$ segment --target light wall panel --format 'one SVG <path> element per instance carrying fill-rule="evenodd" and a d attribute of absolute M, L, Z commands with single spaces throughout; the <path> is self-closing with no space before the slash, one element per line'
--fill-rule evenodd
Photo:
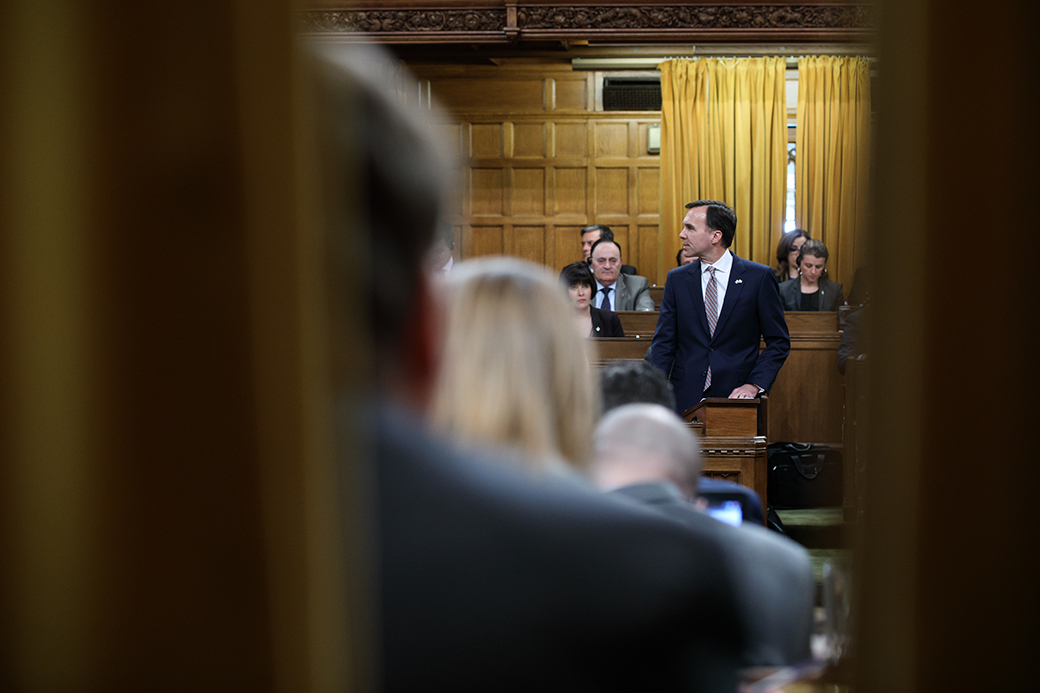
<path fill-rule="evenodd" d="M 586 158 L 588 153 L 587 134 L 588 124 L 584 122 L 557 122 L 555 126 L 555 156 L 559 158 L 568 157 L 575 157 Z"/>
<path fill-rule="evenodd" d="M 461 242 L 456 249 L 457 260 L 492 253 L 508 253 L 546 264 L 555 270 L 580 259 L 580 228 L 596 222 L 612 226 L 626 260 L 653 283 L 663 283 L 664 274 L 658 275 L 656 238 L 660 189 L 659 157 L 646 153 L 646 127 L 660 121 L 660 113 L 590 111 L 592 76 L 549 61 L 542 64 L 488 66 L 412 65 L 448 109 L 462 136 L 463 167 L 468 185 L 460 186 L 461 212 L 450 219 L 463 229 Z M 445 127 L 445 138 L 454 131 Z"/>
<path fill-rule="evenodd" d="M 545 226 L 516 226 L 513 230 L 513 240 L 512 255 L 541 264 L 546 262 L 546 244 L 545 240 L 546 232 Z"/>
<path fill-rule="evenodd" d="M 606 157 L 627 158 L 629 153 L 629 122 L 608 122 L 600 121 L 595 123 L 595 141 L 596 145 L 595 152 L 598 157 Z"/>
<path fill-rule="evenodd" d="M 513 154 L 514 158 L 544 158 L 546 154 L 546 140 L 545 133 L 548 125 L 543 122 L 533 122 L 531 123 L 518 123 L 514 125 L 513 134 L 514 145 Z"/>
<path fill-rule="evenodd" d="M 657 215 L 659 210 L 660 192 L 660 167 L 644 167 L 640 166 L 637 170 L 637 207 L 636 211 L 638 215 Z"/>
<path fill-rule="evenodd" d="M 471 180 L 470 193 L 472 214 L 476 216 L 483 215 L 502 215 L 504 211 L 503 207 L 504 185 L 504 170 L 497 168 L 476 168 L 471 170 Z"/>
<path fill-rule="evenodd" d="M 474 257 L 486 255 L 504 254 L 504 226 L 473 226 L 470 233 L 467 257 Z"/>
<path fill-rule="evenodd" d="M 595 172 L 595 179 L 596 189 L 595 194 L 596 206 L 595 213 L 603 215 L 616 215 L 627 216 L 629 212 L 629 168 L 597 168 Z"/>
<path fill-rule="evenodd" d="M 582 215 L 586 214 L 587 196 L 587 168 L 570 168 L 566 169 L 558 168 L 555 172 L 555 193 L 554 198 L 555 206 L 554 213 L 558 215 L 572 214 L 577 215 Z"/>
<path fill-rule="evenodd" d="M 514 168 L 512 179 L 512 200 L 511 213 L 515 216 L 545 216 L 545 194 L 546 172 L 544 168 Z"/>
<path fill-rule="evenodd" d="M 564 110 L 585 110 L 588 99 L 587 79 L 580 79 L 566 80 L 556 79 L 555 110 L 559 111 Z"/>
<path fill-rule="evenodd" d="M 469 156 L 478 159 L 485 159 L 500 158 L 504 156 L 503 135 L 503 123 L 478 123 L 470 126 L 471 130 L 471 144 Z"/>

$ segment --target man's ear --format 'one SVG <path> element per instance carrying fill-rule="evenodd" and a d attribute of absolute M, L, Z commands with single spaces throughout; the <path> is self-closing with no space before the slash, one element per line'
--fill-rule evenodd
<path fill-rule="evenodd" d="M 401 353 L 402 360 L 399 383 L 403 395 L 411 405 L 425 411 L 431 399 L 440 363 L 440 349 L 441 303 L 427 273 L 421 270 L 416 280 L 410 319 L 404 331 Z"/>

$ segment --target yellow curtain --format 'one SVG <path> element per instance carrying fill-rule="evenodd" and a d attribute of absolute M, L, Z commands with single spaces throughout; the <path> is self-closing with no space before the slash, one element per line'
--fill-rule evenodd
<path fill-rule="evenodd" d="M 779 58 L 729 60 L 711 59 L 664 61 L 659 67 L 662 73 L 661 200 L 659 239 L 659 277 L 674 267 L 685 203 L 698 199 L 716 199 L 728 203 L 737 214 L 738 226 L 732 249 L 743 257 L 768 264 L 783 224 L 786 192 L 786 139 L 785 62 Z"/>
<path fill-rule="evenodd" d="M 823 240 L 829 251 L 828 272 L 834 280 L 844 282 L 847 296 L 856 267 L 866 264 L 866 216 L 868 189 L 870 138 L 870 79 L 868 62 L 864 58 L 819 56 L 799 59 L 799 91 L 797 112 L 796 161 L 796 222 L 816 239 Z"/>

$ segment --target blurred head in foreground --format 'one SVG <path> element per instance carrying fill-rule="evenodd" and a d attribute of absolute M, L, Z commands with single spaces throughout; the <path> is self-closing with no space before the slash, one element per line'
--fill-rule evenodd
<path fill-rule="evenodd" d="M 516 259 L 497 257 L 460 263 L 445 282 L 446 328 L 442 367 L 433 401 L 432 413 L 435 423 L 465 444 L 502 444 L 522 451 L 538 465 L 560 460 L 581 469 L 588 460 L 596 401 L 582 339 L 573 328 L 573 310 L 567 303 L 556 280 L 544 267 Z"/>
<path fill-rule="evenodd" d="M 371 46 L 317 46 L 314 59 L 317 128 L 315 147 L 322 171 L 321 204 L 327 229 L 324 235 L 332 268 L 332 310 L 339 315 L 356 315 L 370 329 L 378 392 L 418 407 L 425 406 L 435 369 L 436 315 L 423 262 L 437 231 L 446 227 L 443 217 L 448 186 L 454 177 L 454 162 L 437 139 L 428 132 L 435 115 L 401 108 L 391 87 L 399 70 L 386 53 Z M 357 334 L 340 334 L 336 353 L 357 349 Z"/>
<path fill-rule="evenodd" d="M 648 482 L 670 481 L 676 485 L 687 499 L 694 498 L 701 467 L 699 443 L 695 434 L 673 411 L 657 404 L 627 404 L 612 410 L 603 416 L 595 432 L 595 451 L 592 476 L 597 485 L 607 490 Z"/>

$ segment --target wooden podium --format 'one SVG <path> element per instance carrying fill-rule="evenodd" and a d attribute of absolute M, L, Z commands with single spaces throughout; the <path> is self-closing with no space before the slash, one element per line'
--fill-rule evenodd
<path fill-rule="evenodd" d="M 756 399 L 705 398 L 695 406 L 686 410 L 682 416 L 687 423 L 695 421 L 704 424 L 704 436 L 730 436 L 753 437 L 758 435 L 758 406 L 762 400 Z"/>
<path fill-rule="evenodd" d="M 705 476 L 733 481 L 749 487 L 757 492 L 763 504 L 763 518 L 766 514 L 767 502 L 767 441 L 765 436 L 758 434 L 758 409 L 761 399 L 750 399 L 707 398 L 684 412 L 684 420 L 701 435 L 701 442 Z"/>

